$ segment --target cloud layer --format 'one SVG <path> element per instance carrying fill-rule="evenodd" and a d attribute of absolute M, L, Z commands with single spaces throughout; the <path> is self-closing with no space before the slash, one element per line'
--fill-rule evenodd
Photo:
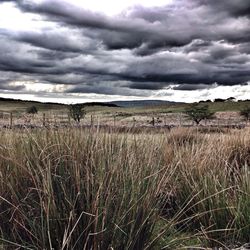
<path fill-rule="evenodd" d="M 250 87 L 246 84 L 250 83 L 250 2 L 243 0 L 206 0 L 176 0 L 165 6 L 148 8 L 136 5 L 116 16 L 109 16 L 99 12 L 94 12 L 72 4 L 68 1 L 50 0 L 35 1 L 31 0 L 5 1 L 0 2 L 0 11 L 7 13 L 0 18 L 0 93 L 40 94 L 33 90 L 27 90 L 27 83 L 51 85 L 48 91 L 51 95 L 62 94 L 97 94 L 111 96 L 118 96 L 148 98 L 162 96 L 168 98 L 170 94 L 178 96 L 181 91 L 197 91 L 202 99 L 201 90 L 220 90 L 219 86 L 224 86 L 233 90 L 241 88 L 249 92 L 237 98 L 250 98 Z M 12 12 L 16 14 L 16 22 L 11 24 L 11 17 Z"/>

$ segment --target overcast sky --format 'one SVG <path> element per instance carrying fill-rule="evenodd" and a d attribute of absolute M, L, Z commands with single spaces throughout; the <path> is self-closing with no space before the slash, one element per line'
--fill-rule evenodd
<path fill-rule="evenodd" d="M 0 96 L 34 100 L 71 103 L 78 102 L 147 99 L 157 99 L 175 101 L 185 101 L 189 102 L 209 99 L 235 97 L 239 99 L 250 99 L 250 0 L 113 0 L 108 1 L 92 0 L 16 0 L 0 0 Z"/>

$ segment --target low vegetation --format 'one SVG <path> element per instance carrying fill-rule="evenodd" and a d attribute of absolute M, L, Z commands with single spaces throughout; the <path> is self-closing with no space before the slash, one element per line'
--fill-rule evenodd
<path fill-rule="evenodd" d="M 187 108 L 185 112 L 188 117 L 196 123 L 196 125 L 199 125 L 202 120 L 209 120 L 214 118 L 214 112 L 211 112 L 209 109 L 208 105 L 202 105 L 204 106 L 196 105 L 192 105 L 191 107 Z"/>
<path fill-rule="evenodd" d="M 70 115 L 73 119 L 75 121 L 79 123 L 80 123 L 81 119 L 83 119 L 86 114 L 86 112 L 83 105 L 81 104 L 71 104 L 73 105 L 69 105 L 69 113 Z"/>
<path fill-rule="evenodd" d="M 36 106 L 31 106 L 29 107 L 28 107 L 26 111 L 27 111 L 28 114 L 37 114 L 38 112 L 38 110 Z"/>
<path fill-rule="evenodd" d="M 246 120 L 247 121 L 249 121 L 250 119 L 250 106 L 248 107 L 246 107 L 240 111 L 240 115 L 244 117 Z"/>
<path fill-rule="evenodd" d="M 222 246 L 226 249 L 232 246 L 239 246 L 250 241 L 249 231 L 250 227 L 250 134 L 248 130 L 232 131 L 225 133 L 200 133 L 198 128 L 187 129 L 181 128 L 162 134 L 139 133 L 135 135 L 128 132 L 118 133 L 114 131 L 105 132 L 92 129 L 65 129 L 55 130 L 37 130 L 21 132 L 16 130 L 8 131 L 1 131 L 0 142 L 0 249 L 125 249 L 129 250 L 156 249 L 185 249 L 189 247 L 205 247 Z"/>
<path fill-rule="evenodd" d="M 126 107 L 117 107 L 116 105 L 108 103 L 96 103 L 94 102 L 92 103 L 85 104 L 87 112 L 95 112 L 104 113 L 110 110 L 112 113 L 121 112 L 126 112 L 133 115 L 134 114 L 146 113 L 149 114 L 155 113 L 160 114 L 158 113 L 174 112 L 172 113 L 180 112 L 184 112 L 190 105 L 186 103 L 177 103 L 163 104 L 148 106 L 138 105 Z M 5 112 L 26 112 L 26 109 L 31 106 L 36 106 L 40 112 L 45 112 L 50 111 L 67 112 L 69 105 L 62 104 L 48 103 L 44 103 L 28 101 L 24 101 L 11 99 L 0 98 L 0 111 Z M 239 112 L 246 107 L 250 105 L 250 100 L 240 101 L 229 101 L 225 100 L 212 102 L 209 100 L 200 102 L 201 105 L 208 105 L 209 109 L 213 112 L 217 112 L 232 111 Z"/>

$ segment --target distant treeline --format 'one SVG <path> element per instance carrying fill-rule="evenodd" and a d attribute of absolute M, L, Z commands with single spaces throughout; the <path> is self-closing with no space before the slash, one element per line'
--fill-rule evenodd
<path fill-rule="evenodd" d="M 3 102 L 15 102 L 24 103 L 41 104 L 50 105 L 54 105 L 69 106 L 66 104 L 57 103 L 47 102 L 43 102 L 27 100 L 16 99 L 8 98 L 4 98 L 0 97 L 0 101 Z M 119 107 L 119 106 L 113 103 L 97 102 L 91 102 L 87 103 L 82 103 L 82 105 L 87 106 L 97 106 L 114 107 Z"/>
<path fill-rule="evenodd" d="M 217 98 L 213 100 L 203 100 L 198 103 L 213 102 L 231 102 L 229 101 L 234 102 L 249 102 L 250 100 L 246 99 L 247 100 L 237 100 L 233 97 L 231 97 L 226 99 L 218 98 Z"/>

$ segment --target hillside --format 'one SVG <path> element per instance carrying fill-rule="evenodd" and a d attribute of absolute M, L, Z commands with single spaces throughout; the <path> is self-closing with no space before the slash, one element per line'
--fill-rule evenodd
<path fill-rule="evenodd" d="M 192 104 L 188 103 L 182 103 L 172 102 L 157 100 L 142 100 L 138 101 L 116 101 L 104 103 L 100 102 L 83 103 L 86 107 L 87 111 L 94 112 L 119 112 L 123 111 L 131 113 L 153 113 L 178 112 L 182 112 Z M 35 105 L 39 111 L 63 111 L 67 109 L 68 105 L 64 104 L 54 103 L 45 103 L 33 101 L 27 101 L 11 99 L 0 98 L 0 112 L 23 112 L 29 107 Z M 239 102 L 230 101 L 210 102 L 212 101 L 198 103 L 200 105 L 208 105 L 211 110 L 215 112 L 239 111 L 247 106 L 250 106 L 250 99 L 245 101 L 237 101 Z"/>

